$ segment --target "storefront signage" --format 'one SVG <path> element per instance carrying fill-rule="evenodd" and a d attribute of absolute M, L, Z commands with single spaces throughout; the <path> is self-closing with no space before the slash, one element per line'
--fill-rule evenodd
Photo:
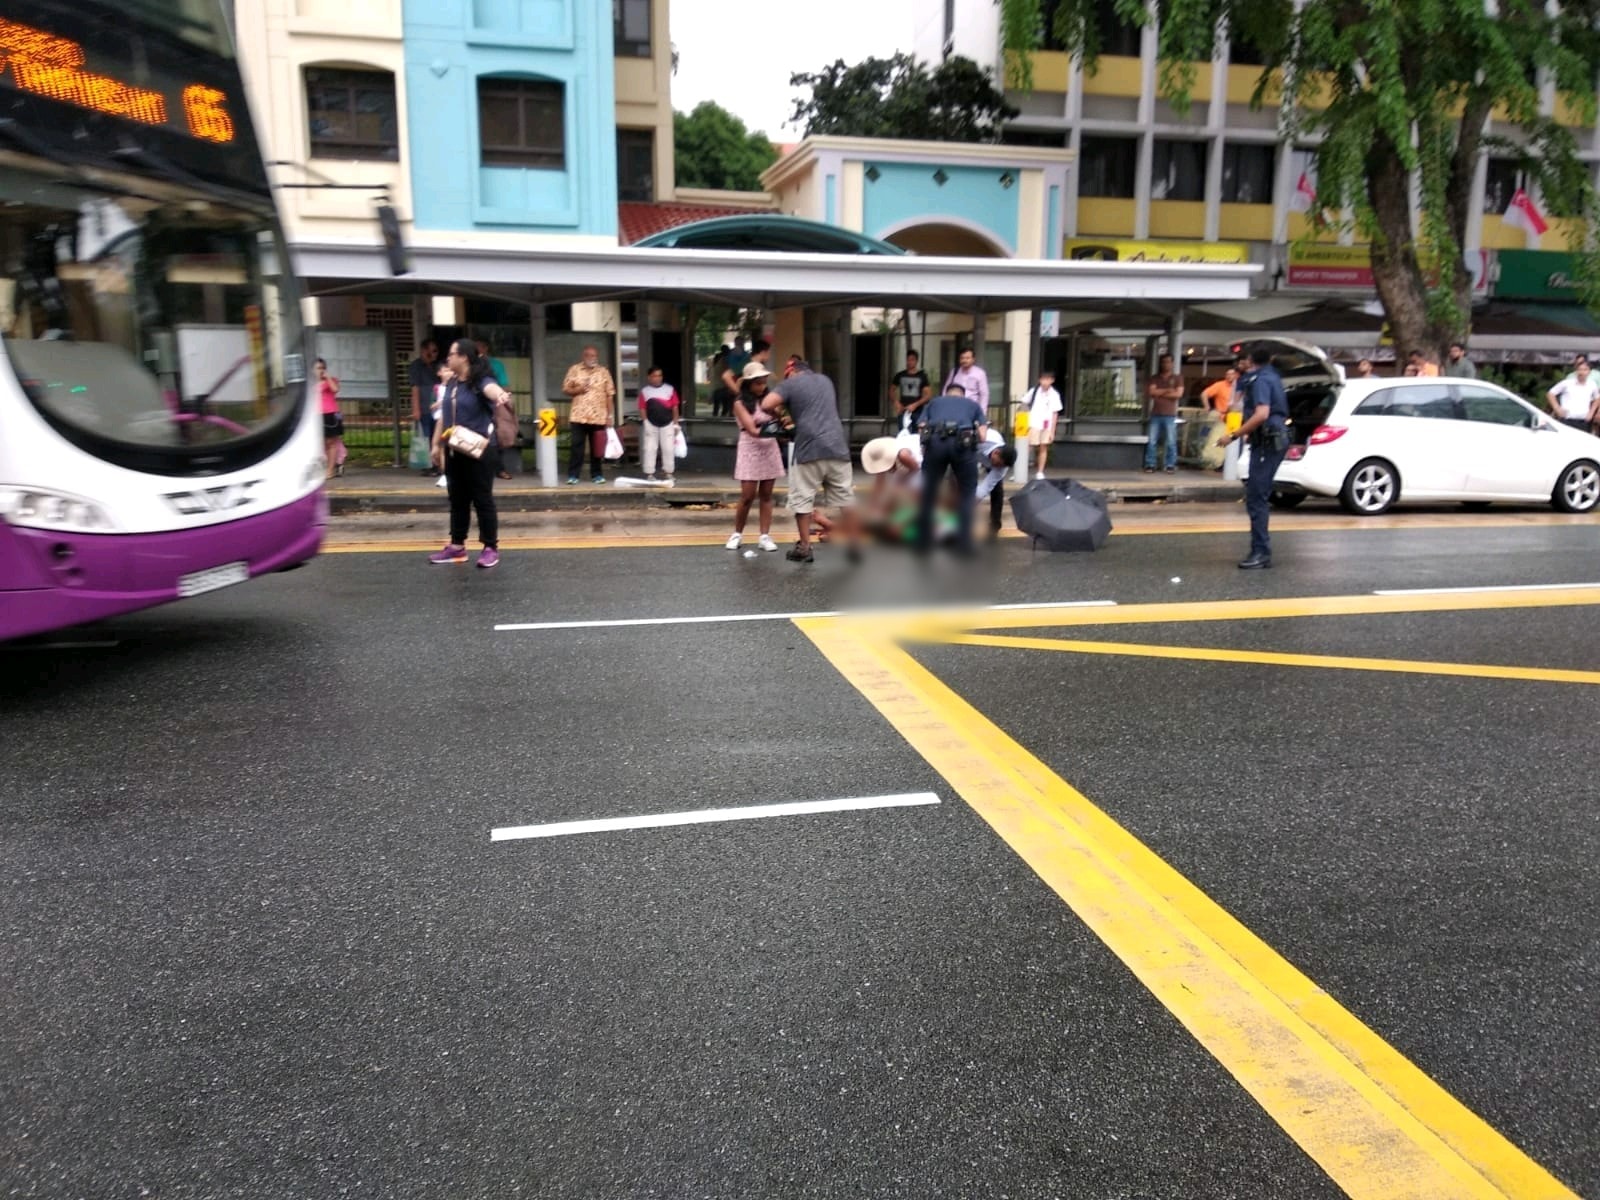
<path fill-rule="evenodd" d="M 1065 239 L 1062 257 L 1072 260 L 1166 263 L 1205 263 L 1248 264 L 1250 260 L 1250 247 L 1244 243 L 1130 240 L 1083 238 Z"/>
<path fill-rule="evenodd" d="M 1494 291 L 1498 298 L 1548 300 L 1578 300 L 1580 291 L 1576 257 L 1570 253 L 1555 251 L 1519 250 L 1499 250 L 1497 256 L 1499 269 Z"/>
<path fill-rule="evenodd" d="M 1353 289 L 1375 291 L 1369 245 L 1292 245 L 1288 249 L 1286 286 L 1328 289 Z M 1463 257 L 1472 276 L 1472 287 L 1475 294 L 1486 294 L 1488 286 L 1488 251 L 1471 251 Z M 1438 282 L 1437 268 L 1424 263 L 1425 278 L 1430 285 Z"/>
<path fill-rule="evenodd" d="M 1373 279 L 1369 246 L 1320 245 L 1302 246 L 1291 245 L 1288 252 L 1287 285 L 1297 287 L 1347 288 L 1373 289 Z"/>

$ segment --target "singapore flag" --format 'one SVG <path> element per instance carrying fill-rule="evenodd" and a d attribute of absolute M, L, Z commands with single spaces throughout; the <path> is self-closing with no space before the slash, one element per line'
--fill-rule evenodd
<path fill-rule="evenodd" d="M 1518 188 L 1513 195 L 1503 218 L 1504 223 L 1534 236 L 1542 236 L 1548 229 L 1547 222 L 1537 205 L 1524 189 Z"/>
<path fill-rule="evenodd" d="M 1301 213 L 1309 212 L 1315 207 L 1316 194 L 1315 189 L 1306 171 L 1302 171 L 1288 205 L 1290 211 Z"/>

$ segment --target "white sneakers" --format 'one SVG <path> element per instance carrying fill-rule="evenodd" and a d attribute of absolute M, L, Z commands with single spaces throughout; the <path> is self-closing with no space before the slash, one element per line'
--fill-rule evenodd
<path fill-rule="evenodd" d="M 1046 477 L 1044 472 L 1041 471 L 1036 474 L 1035 479 L 1038 481 L 1043 481 Z"/>
<path fill-rule="evenodd" d="M 761 534 L 758 543 L 761 550 L 768 552 L 777 552 L 779 547 L 769 534 Z M 742 544 L 742 533 L 735 532 L 730 535 L 725 543 L 725 549 L 738 550 Z"/>
<path fill-rule="evenodd" d="M 732 550 L 738 549 L 742 543 L 742 534 L 738 532 L 734 532 L 729 537 L 725 543 L 725 549 Z"/>
<path fill-rule="evenodd" d="M 761 534 L 759 540 L 759 545 L 761 550 L 768 552 L 777 552 L 779 547 L 769 534 Z"/>

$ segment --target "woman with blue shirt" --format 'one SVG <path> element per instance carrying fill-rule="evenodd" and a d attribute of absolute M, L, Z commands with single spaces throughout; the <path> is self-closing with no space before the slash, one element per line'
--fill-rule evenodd
<path fill-rule="evenodd" d="M 465 545 L 472 509 L 476 507 L 480 537 L 484 547 L 476 563 L 479 568 L 493 568 L 499 561 L 497 545 L 498 520 L 492 492 L 499 455 L 495 445 L 494 412 L 497 406 L 511 403 L 511 397 L 491 376 L 489 363 L 472 341 L 463 339 L 452 342 L 445 362 L 451 376 L 445 386 L 431 447 L 431 461 L 446 477 L 450 508 L 450 543 L 430 557 L 429 562 L 442 565 L 467 562 L 468 554 Z M 457 425 L 489 440 L 481 457 L 476 458 L 448 447 L 448 431 Z"/>

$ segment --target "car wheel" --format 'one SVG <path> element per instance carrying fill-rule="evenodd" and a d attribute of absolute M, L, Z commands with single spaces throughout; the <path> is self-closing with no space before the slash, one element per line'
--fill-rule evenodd
<path fill-rule="evenodd" d="M 1394 467 L 1383 459 L 1371 458 L 1359 462 L 1346 477 L 1340 495 L 1340 502 L 1346 510 L 1356 515 L 1373 516 L 1387 511 L 1399 497 L 1400 482 Z"/>
<path fill-rule="evenodd" d="M 1586 513 L 1592 511 L 1600 500 L 1600 468 L 1593 462 L 1585 460 L 1570 465 L 1561 473 L 1552 495 L 1552 504 L 1557 510 L 1573 513 Z"/>
<path fill-rule="evenodd" d="M 1281 509 L 1291 509 L 1303 503 L 1307 497 L 1307 493 L 1301 492 L 1290 492 L 1274 491 L 1270 497 L 1270 503 L 1273 507 Z"/>

